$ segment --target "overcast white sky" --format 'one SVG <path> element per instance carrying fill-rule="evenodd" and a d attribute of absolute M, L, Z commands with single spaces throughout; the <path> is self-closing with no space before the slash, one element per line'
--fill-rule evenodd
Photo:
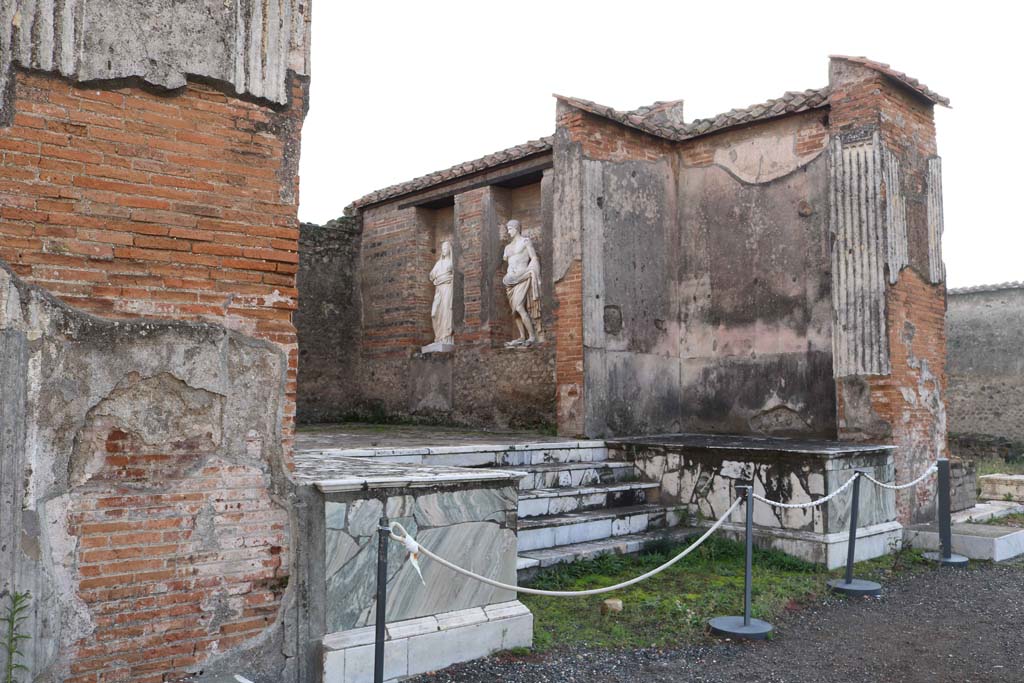
<path fill-rule="evenodd" d="M 943 162 L 946 236 L 943 246 L 950 288 L 1024 279 L 1024 222 L 1020 214 L 1024 144 L 1020 129 L 1024 92 L 1021 86 L 1020 20 L 1009 14 L 1012 3 L 864 2 L 834 4 L 827 2 L 582 2 L 562 0 L 373 2 L 314 0 L 311 108 L 303 130 L 300 219 L 319 224 L 339 215 L 349 202 L 369 192 L 554 132 L 555 91 L 627 110 L 657 100 L 686 99 L 686 121 L 775 98 L 786 91 L 825 86 L 829 53 L 863 55 L 895 66 L 952 100 L 953 110 L 937 108 L 938 143 Z"/>

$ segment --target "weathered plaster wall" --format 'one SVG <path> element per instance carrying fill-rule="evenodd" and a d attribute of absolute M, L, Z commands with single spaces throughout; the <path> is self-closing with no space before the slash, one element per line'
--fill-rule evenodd
<path fill-rule="evenodd" d="M 167 89 L 184 87 L 188 76 L 197 76 L 231 85 L 236 92 L 284 104 L 289 98 L 286 72 L 309 75 L 310 0 L 156 0 L 148 2 L 127 2 L 120 0 L 70 0 L 43 2 L 32 0 L 10 0 L 0 11 L 0 114 L 11 115 L 9 93 L 13 66 L 58 73 L 78 82 L 133 78 Z"/>
<path fill-rule="evenodd" d="M 323 226 L 304 224 L 300 228 L 299 251 L 299 269 L 297 274 L 298 306 L 293 317 L 298 337 L 299 353 L 297 396 L 297 421 L 308 423 L 337 421 L 353 414 L 358 404 L 359 392 L 359 347 L 361 335 L 361 303 L 357 269 L 361 237 L 361 227 L 358 218 L 342 217 Z"/>
<path fill-rule="evenodd" d="M 23 283 L 0 261 L 0 357 L 4 366 L 2 469 L 0 580 L 3 588 L 33 592 L 26 657 L 33 680 L 72 683 L 98 680 L 147 681 L 218 669 L 216 657 L 243 650 L 258 681 L 281 681 L 295 676 L 294 639 L 285 637 L 296 591 L 289 581 L 294 541 L 289 503 L 292 496 L 282 445 L 282 422 L 288 357 L 276 345 L 205 323 L 105 320 L 75 311 L 38 288 Z"/>
<path fill-rule="evenodd" d="M 831 358 L 831 298 L 827 233 L 828 175 L 825 151 L 827 132 L 820 112 L 812 112 L 671 146 L 588 115 L 562 123 L 568 134 L 556 137 L 556 153 L 567 136 L 579 142 L 564 144 L 565 166 L 556 165 L 556 172 L 569 168 L 575 148 L 582 157 L 576 187 L 582 209 L 579 219 L 582 248 L 586 434 L 596 436 L 685 431 L 835 436 L 835 421 Z"/>
<path fill-rule="evenodd" d="M 946 321 L 948 344 L 947 372 L 949 385 L 947 396 L 951 447 L 956 455 L 1017 457 L 1024 453 L 1024 286 L 1012 285 L 1005 287 L 980 288 L 976 291 L 950 291 Z"/>

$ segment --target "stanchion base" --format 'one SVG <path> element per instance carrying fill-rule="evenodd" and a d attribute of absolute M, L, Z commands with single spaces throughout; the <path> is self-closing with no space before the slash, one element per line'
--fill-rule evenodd
<path fill-rule="evenodd" d="M 951 554 L 948 558 L 942 556 L 941 552 L 927 552 L 922 555 L 926 559 L 939 562 L 941 565 L 959 567 L 966 566 L 970 560 L 967 557 L 956 554 Z"/>
<path fill-rule="evenodd" d="M 848 583 L 843 579 L 835 579 L 827 582 L 828 587 L 831 591 L 843 594 L 857 596 L 879 596 L 881 593 L 881 584 L 872 581 L 857 579 L 853 579 Z"/>
<path fill-rule="evenodd" d="M 749 625 L 744 625 L 744 616 L 724 616 L 710 619 L 708 623 L 712 634 L 719 636 L 753 640 L 763 640 L 769 638 L 775 628 L 770 623 L 756 619 L 751 619 Z"/>

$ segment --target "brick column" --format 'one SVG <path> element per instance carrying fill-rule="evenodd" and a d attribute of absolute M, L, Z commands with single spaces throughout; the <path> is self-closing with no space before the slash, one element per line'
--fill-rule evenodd
<path fill-rule="evenodd" d="M 839 439 L 879 441 L 896 445 L 896 478 L 902 482 L 912 478 L 941 456 L 947 456 L 945 400 L 945 289 L 941 253 L 941 191 L 932 102 L 906 85 L 868 66 L 834 57 L 830 71 L 830 119 L 832 182 L 833 297 L 835 316 L 834 347 Z M 931 519 L 933 511 L 933 490 L 919 486 L 898 496 L 899 518 L 905 523 Z"/>

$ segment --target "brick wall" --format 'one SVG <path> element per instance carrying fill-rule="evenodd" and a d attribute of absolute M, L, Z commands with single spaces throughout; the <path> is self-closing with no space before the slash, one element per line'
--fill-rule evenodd
<path fill-rule="evenodd" d="M 285 398 L 279 418 L 276 396 L 265 403 L 283 443 L 266 444 L 267 432 L 252 433 L 246 447 L 256 458 L 267 452 L 290 468 L 297 348 L 293 316 L 298 252 L 297 142 L 305 109 L 307 81 L 291 77 L 291 102 L 284 108 L 242 99 L 196 82 L 167 95 L 130 85 L 99 89 L 84 88 L 55 76 L 17 71 L 13 91 L 13 121 L 0 132 L 0 257 L 28 282 L 42 286 L 77 309 L 102 316 L 215 322 L 274 345 L 288 361 Z M 289 519 L 267 471 L 279 465 L 244 465 L 216 456 L 202 434 L 187 439 L 176 433 L 159 442 L 141 441 L 123 424 L 135 418 L 122 416 L 113 422 L 94 415 L 77 443 L 88 449 L 74 457 L 91 463 L 74 484 L 66 531 L 75 545 L 68 562 L 70 584 L 87 611 L 91 631 L 59 655 L 68 669 L 67 683 L 170 680 L 263 633 L 277 621 L 290 571 Z M 157 402 L 174 394 L 158 391 L 144 396 Z M 157 415 L 164 419 L 182 409 L 176 403 Z"/>
<path fill-rule="evenodd" d="M 40 285 L 82 310 L 101 315 L 213 321 L 279 345 L 289 354 L 291 370 L 285 410 L 286 450 L 290 454 L 297 360 L 296 334 L 290 317 L 296 306 L 295 274 L 298 268 L 298 218 L 297 141 L 305 109 L 306 81 L 293 79 L 290 106 L 281 110 L 229 96 L 212 87 L 195 83 L 172 95 L 155 94 L 141 88 L 87 89 L 50 75 L 18 72 L 15 80 L 13 125 L 0 128 L 0 256 L 28 281 Z"/>

